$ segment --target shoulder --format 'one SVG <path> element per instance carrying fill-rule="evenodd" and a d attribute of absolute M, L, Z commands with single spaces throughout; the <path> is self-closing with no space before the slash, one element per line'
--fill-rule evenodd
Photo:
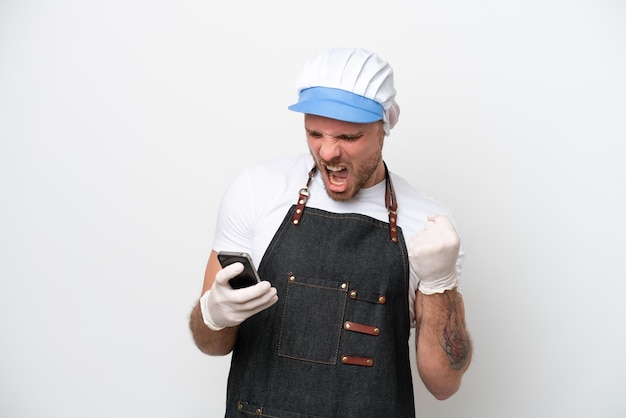
<path fill-rule="evenodd" d="M 404 231 L 405 237 L 409 237 L 421 230 L 425 225 L 428 215 L 433 214 L 444 215 L 449 217 L 453 223 L 455 223 L 452 210 L 447 206 L 443 204 L 433 197 L 427 194 L 420 189 L 412 185 L 405 179 L 398 175 L 391 173 L 392 180 L 398 203 L 398 224 Z"/>
<path fill-rule="evenodd" d="M 230 250 L 235 249 L 249 251 L 254 259 L 255 263 L 259 263 L 262 256 L 273 235 L 278 228 L 289 207 L 297 201 L 299 191 L 306 183 L 308 173 L 312 166 L 312 158 L 306 154 L 289 158 L 278 158 L 261 161 L 243 169 L 232 179 L 223 196 L 219 208 L 214 241 L 214 250 Z"/>
<path fill-rule="evenodd" d="M 223 198 L 224 205 L 229 205 L 231 210 L 235 206 L 239 206 L 248 213 L 252 212 L 259 217 L 265 216 L 267 211 L 273 210 L 277 207 L 282 207 L 290 202 L 296 202 L 299 190 L 307 183 L 307 175 L 313 164 L 311 156 L 307 154 L 301 154 L 294 157 L 281 157 L 260 161 L 243 169 L 237 173 L 227 188 Z"/>
<path fill-rule="evenodd" d="M 411 208 L 419 207 L 428 212 L 446 215 L 451 215 L 452 213 L 451 209 L 437 200 L 436 198 L 427 194 L 420 189 L 412 185 L 405 179 L 395 174 L 391 173 L 391 177 L 398 200 L 402 197 L 405 202 L 404 204 Z"/>

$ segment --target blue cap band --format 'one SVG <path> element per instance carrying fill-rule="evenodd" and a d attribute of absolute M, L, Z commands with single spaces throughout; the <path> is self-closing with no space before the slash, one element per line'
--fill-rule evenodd
<path fill-rule="evenodd" d="M 384 109 L 380 103 L 366 97 L 347 91 L 335 88 L 321 87 L 311 87 L 301 91 L 299 95 L 299 102 L 288 107 L 289 110 L 331 118 L 333 119 L 356 123 L 370 123 L 383 119 Z"/>

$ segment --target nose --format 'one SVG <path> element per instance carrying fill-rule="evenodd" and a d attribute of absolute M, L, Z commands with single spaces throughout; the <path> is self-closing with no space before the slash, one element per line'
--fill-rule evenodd
<path fill-rule="evenodd" d="M 337 140 L 329 138 L 322 139 L 319 151 L 319 154 L 322 159 L 326 161 L 330 161 L 340 156 L 341 152 L 340 146 Z"/>

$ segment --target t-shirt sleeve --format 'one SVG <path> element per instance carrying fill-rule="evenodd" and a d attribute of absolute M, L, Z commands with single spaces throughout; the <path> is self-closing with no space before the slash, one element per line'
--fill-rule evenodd
<path fill-rule="evenodd" d="M 218 251 L 240 251 L 251 252 L 254 233 L 252 218 L 255 212 L 254 196 L 250 179 L 248 172 L 244 171 L 236 176 L 225 191 L 220 202 L 216 222 L 213 244 L 213 250 Z"/>

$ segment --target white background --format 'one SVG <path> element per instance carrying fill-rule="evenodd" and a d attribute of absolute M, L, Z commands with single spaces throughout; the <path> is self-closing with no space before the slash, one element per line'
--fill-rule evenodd
<path fill-rule="evenodd" d="M 336 0 L 215 2 L 191 0 L 33 1 L 1 0 L 0 15 L 0 416 L 9 418 L 214 417 L 222 415 L 229 357 L 206 357 L 195 348 L 187 328 L 188 314 L 200 291 L 220 194 L 239 167 L 264 158 L 306 151 L 301 115 L 285 110 L 296 98 L 292 83 L 306 58 L 330 46 L 362 46 L 392 62 L 402 114 L 383 151 L 390 168 L 455 210 L 467 253 L 463 286 L 476 353 L 459 392 L 446 402 L 435 401 L 417 381 L 415 389 L 420 417 L 541 418 L 626 417 L 626 353 L 625 310 L 626 188 L 626 5 L 619 0 L 405 1 Z"/>

